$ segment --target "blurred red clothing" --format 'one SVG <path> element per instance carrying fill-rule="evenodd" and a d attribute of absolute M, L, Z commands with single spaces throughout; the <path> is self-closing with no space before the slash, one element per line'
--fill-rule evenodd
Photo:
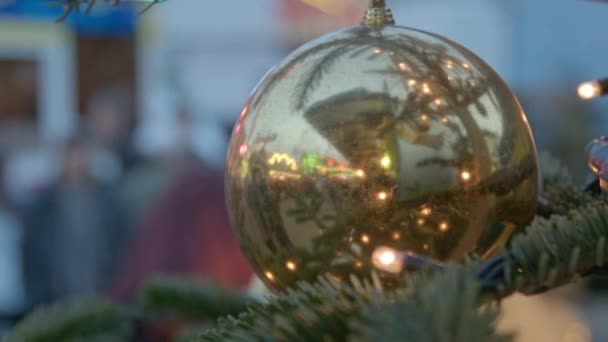
<path fill-rule="evenodd" d="M 203 169 L 198 165 L 189 168 L 178 176 L 174 183 L 145 216 L 142 224 L 136 232 L 132 242 L 126 246 L 125 259 L 111 292 L 114 297 L 123 300 L 131 298 L 146 279 L 158 274 L 177 274 L 212 280 L 219 285 L 235 289 L 244 288 L 251 280 L 253 273 L 247 261 L 242 254 L 235 237 L 231 230 L 225 204 L 223 178 L 220 173 Z"/>

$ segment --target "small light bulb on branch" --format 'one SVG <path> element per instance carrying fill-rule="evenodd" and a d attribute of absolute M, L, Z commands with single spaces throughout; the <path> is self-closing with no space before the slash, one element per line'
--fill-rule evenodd
<path fill-rule="evenodd" d="M 429 267 L 442 269 L 446 267 L 444 264 L 436 260 L 416 254 L 410 251 L 405 252 L 384 246 L 380 246 L 373 251 L 372 258 L 372 264 L 379 270 L 391 273 L 400 273 L 405 270 L 409 270 L 416 271 L 424 267 Z"/>
<path fill-rule="evenodd" d="M 608 79 L 603 79 L 601 80 L 597 80 L 585 82 L 579 85 L 578 90 L 578 94 L 581 99 L 590 99 L 594 98 L 608 94 Z"/>
<path fill-rule="evenodd" d="M 383 271 L 394 273 L 400 273 L 403 269 L 403 259 L 400 257 L 398 257 L 399 252 L 391 248 L 387 247 L 378 247 L 373 253 L 372 258 L 372 262 L 375 267 Z"/>

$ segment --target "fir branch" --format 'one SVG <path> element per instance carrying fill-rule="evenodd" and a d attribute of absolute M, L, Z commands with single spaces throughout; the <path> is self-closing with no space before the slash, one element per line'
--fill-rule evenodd
<path fill-rule="evenodd" d="M 562 183 L 557 183 L 553 184 L 545 182 L 545 188 L 543 196 L 549 203 L 553 214 L 567 215 L 572 210 L 574 210 L 594 201 L 596 198 L 590 194 L 581 191 L 581 188 L 573 185 Z"/>
<path fill-rule="evenodd" d="M 219 321 L 219 328 L 205 332 L 198 341 L 267 341 L 271 340 L 286 341 L 336 341 L 345 340 L 350 334 L 350 319 L 359 314 L 362 306 L 372 300 L 384 300 L 377 289 L 370 286 L 357 288 L 336 281 L 329 278 L 321 278 L 317 284 L 301 283 L 294 288 L 270 298 L 268 304 L 255 304 L 237 318 L 229 317 Z"/>
<path fill-rule="evenodd" d="M 133 333 L 134 327 L 128 311 L 120 305 L 101 299 L 82 299 L 59 302 L 38 310 L 19 323 L 12 332 L 3 338 L 3 342 L 35 342 L 58 341 L 97 341 L 112 342 L 129 341 Z"/>
<path fill-rule="evenodd" d="M 208 282 L 199 283 L 192 280 L 170 277 L 160 277 L 149 281 L 141 288 L 138 298 L 138 305 L 143 314 L 148 317 L 161 316 L 178 316 L 186 319 L 202 321 L 219 317 L 243 312 L 246 308 L 247 299 L 244 295 L 233 292 Z"/>
<path fill-rule="evenodd" d="M 351 283 L 335 283 L 323 277 L 316 285 L 300 284 L 296 289 L 272 298 L 268 304 L 255 306 L 237 319 L 231 318 L 221 321 L 219 328 L 203 333 L 198 341 L 346 341 L 391 341 L 395 340 L 418 341 L 465 341 L 469 342 L 508 341 L 510 336 L 496 334 L 493 328 L 498 312 L 495 305 L 489 304 L 480 309 L 480 290 L 470 267 L 452 265 L 444 272 L 425 271 L 408 277 L 407 284 L 396 291 L 382 291 L 380 287 L 362 283 L 355 277 L 351 277 Z"/>
<path fill-rule="evenodd" d="M 490 302 L 480 308 L 479 304 L 480 288 L 471 271 L 466 268 L 452 266 L 432 279 L 424 279 L 424 276 L 410 279 L 410 295 L 399 298 L 394 302 L 369 305 L 363 312 L 359 321 L 355 321 L 351 326 L 353 330 L 351 341 L 397 341 L 408 340 L 420 342 L 459 342 L 480 341 L 497 342 L 510 341 L 513 336 L 497 334 L 494 327 L 499 314 L 498 308 L 495 302 Z"/>
<path fill-rule="evenodd" d="M 505 292 L 517 290 L 525 292 L 538 292 L 538 289 L 550 289 L 572 281 L 591 272 L 597 267 L 603 267 L 608 261 L 608 255 L 606 251 L 606 244 L 608 237 L 608 206 L 606 200 L 602 198 L 570 211 L 567 215 L 553 215 L 549 219 L 537 218 L 528 228 L 525 234 L 514 237 L 509 248 L 511 263 L 506 266 Z"/>

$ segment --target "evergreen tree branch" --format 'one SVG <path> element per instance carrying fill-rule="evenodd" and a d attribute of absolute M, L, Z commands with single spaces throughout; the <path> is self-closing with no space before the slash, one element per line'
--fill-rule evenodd
<path fill-rule="evenodd" d="M 479 304 L 480 288 L 472 272 L 466 268 L 451 266 L 443 272 L 436 274 L 435 278 L 416 277 L 410 281 L 410 295 L 402 297 L 393 302 L 379 304 L 373 303 L 363 310 L 360 320 L 352 323 L 351 341 L 394 341 L 441 342 L 459 342 L 480 341 L 497 342 L 510 341 L 512 336 L 495 333 L 494 327 L 499 314 L 498 308 L 495 302 L 489 302 L 480 308 Z"/>
<path fill-rule="evenodd" d="M 606 242 L 608 235 L 608 206 L 604 197 L 592 200 L 591 202 L 569 211 L 567 215 L 553 215 L 549 219 L 537 218 L 528 228 L 525 234 L 513 237 L 509 249 L 510 259 L 505 268 L 505 291 L 516 290 L 527 292 L 537 292 L 536 289 L 550 289 L 575 280 L 592 272 L 596 267 L 602 267 L 607 263 Z"/>
<path fill-rule="evenodd" d="M 134 331 L 133 322 L 127 309 L 121 306 L 102 299 L 82 299 L 59 302 L 38 310 L 19 323 L 11 332 L 3 338 L 3 342 L 36 342 L 59 341 L 81 341 L 114 342 L 129 341 Z"/>
<path fill-rule="evenodd" d="M 395 291 L 383 291 L 379 285 L 372 286 L 353 277 L 350 283 L 339 283 L 323 277 L 316 285 L 302 283 L 297 288 L 272 298 L 267 305 L 260 304 L 252 307 L 238 318 L 230 317 L 220 321 L 219 327 L 203 333 L 197 341 L 347 341 L 429 341 L 496 342 L 509 341 L 511 336 L 497 334 L 493 328 L 499 313 L 494 302 L 480 307 L 481 292 L 471 267 L 451 265 L 443 272 L 424 271 L 407 277 L 407 283 Z"/>
<path fill-rule="evenodd" d="M 169 277 L 160 277 L 151 280 L 144 285 L 140 291 L 138 298 L 138 306 L 145 317 L 169 316 L 177 316 L 184 319 L 202 321 L 232 314 L 237 314 L 246 310 L 247 298 L 244 294 L 235 293 L 223 288 L 207 282 L 198 283 L 192 280 Z"/>

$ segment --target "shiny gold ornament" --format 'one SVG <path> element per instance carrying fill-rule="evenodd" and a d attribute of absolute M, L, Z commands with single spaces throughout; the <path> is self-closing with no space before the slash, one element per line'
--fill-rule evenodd
<path fill-rule="evenodd" d="M 232 221 L 244 252 L 263 281 L 273 289 L 285 289 L 300 280 L 313 280 L 320 274 L 332 274 L 339 280 L 354 274 L 364 278 L 376 272 L 386 287 L 394 282 L 396 274 L 375 267 L 372 257 L 379 248 L 408 252 L 442 261 L 460 261 L 471 252 L 488 257 L 504 244 L 516 227 L 527 223 L 534 217 L 538 187 L 537 157 L 533 140 L 525 115 L 513 94 L 497 74 L 475 54 L 448 39 L 429 33 L 391 25 L 390 12 L 379 5 L 370 9 L 362 25 L 326 35 L 299 48 L 267 75 L 252 94 L 236 124 L 227 158 L 226 187 Z M 388 254 L 377 254 L 381 263 L 397 259 Z"/>

